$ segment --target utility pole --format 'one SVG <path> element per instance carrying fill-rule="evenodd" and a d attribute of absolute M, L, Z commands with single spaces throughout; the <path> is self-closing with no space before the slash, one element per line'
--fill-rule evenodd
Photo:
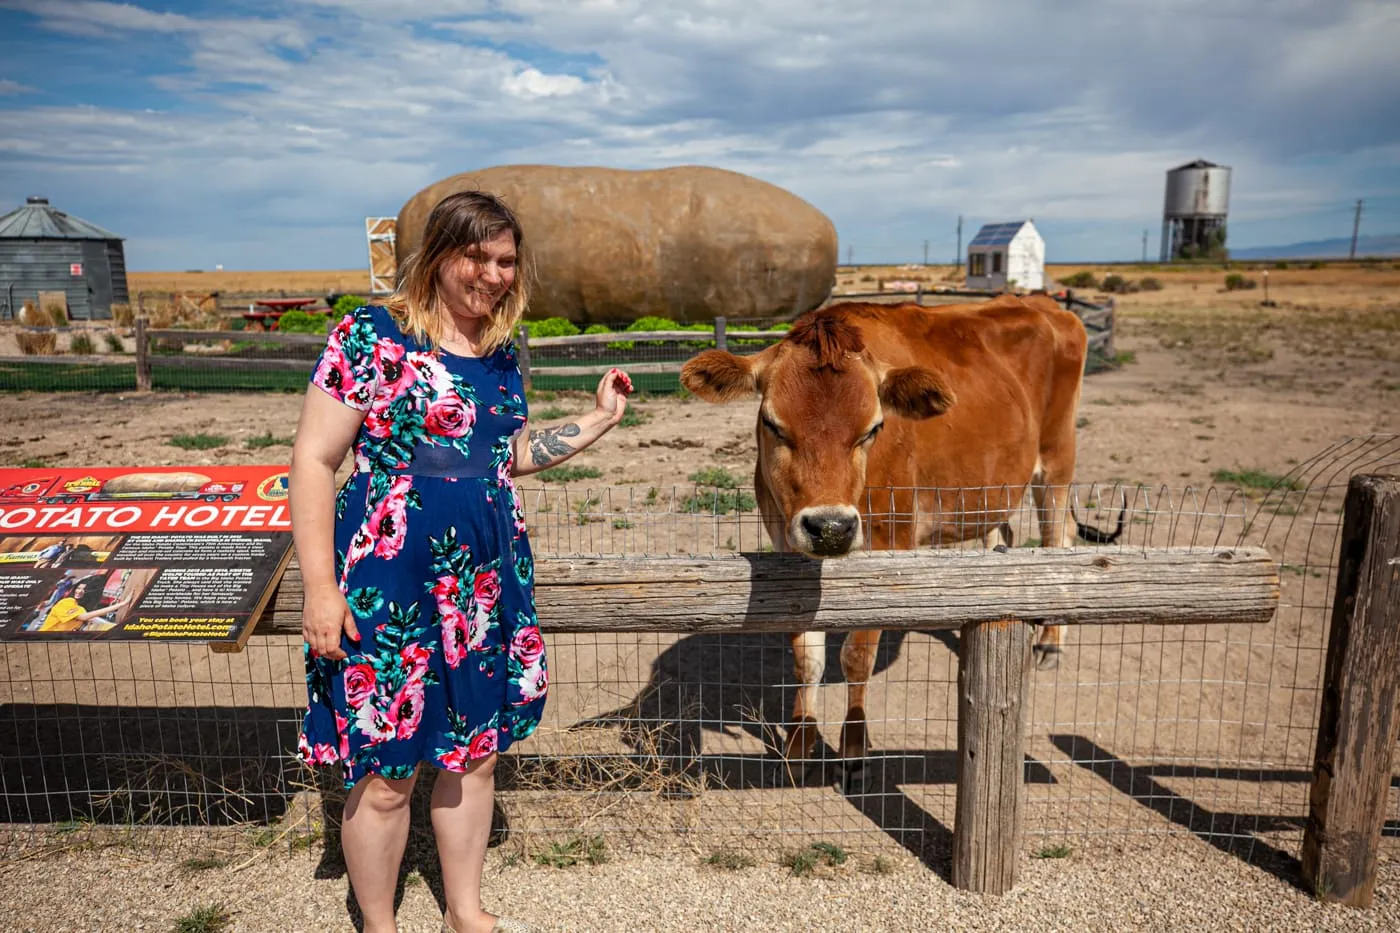
<path fill-rule="evenodd" d="M 963 261 L 961 244 L 963 221 L 963 216 L 959 214 L 957 222 L 957 249 L 955 255 L 954 266 L 961 266 Z"/>
<path fill-rule="evenodd" d="M 847 265 L 849 266 L 853 265 L 853 245 L 848 245 L 847 256 Z"/>
<path fill-rule="evenodd" d="M 1147 261 L 1148 232 L 1145 228 L 1142 235 L 1142 261 L 1145 265 Z"/>
<path fill-rule="evenodd" d="M 923 265 L 928 266 L 929 241 L 926 239 L 923 244 L 923 252 L 924 256 Z"/>
<path fill-rule="evenodd" d="M 1356 249 L 1363 203 L 1363 199 L 1358 199 L 1356 203 L 1353 231 L 1350 248 L 1349 258 L 1354 260 L 1356 255 Z"/>

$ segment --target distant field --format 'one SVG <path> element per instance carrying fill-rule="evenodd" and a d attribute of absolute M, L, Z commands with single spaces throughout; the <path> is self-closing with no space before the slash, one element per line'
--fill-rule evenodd
<path fill-rule="evenodd" d="M 128 287 L 134 296 L 137 291 L 195 294 L 206 294 L 212 292 L 275 294 L 281 292 L 315 294 L 368 292 L 369 278 L 367 269 L 344 270 L 184 272 L 128 272 Z"/>

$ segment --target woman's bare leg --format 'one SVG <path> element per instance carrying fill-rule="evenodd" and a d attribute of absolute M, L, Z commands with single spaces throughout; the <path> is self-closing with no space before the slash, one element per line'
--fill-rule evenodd
<path fill-rule="evenodd" d="M 498 755 L 492 754 L 472 762 L 465 773 L 438 772 L 432 795 L 431 814 L 438 850 L 447 905 L 446 922 L 458 933 L 489 933 L 496 918 L 482 909 L 481 880 L 491 826 L 494 796 L 494 770 Z"/>
<path fill-rule="evenodd" d="M 394 900 L 400 866 L 410 828 L 410 800 L 416 777 L 399 780 L 392 780 L 371 774 L 357 783 L 348 796 L 341 833 L 341 841 L 351 885 L 364 920 L 364 933 L 397 933 Z"/>

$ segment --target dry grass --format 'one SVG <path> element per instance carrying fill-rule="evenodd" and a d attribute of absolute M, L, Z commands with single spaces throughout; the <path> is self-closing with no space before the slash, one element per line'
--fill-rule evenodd
<path fill-rule="evenodd" d="M 37 333 L 21 332 L 14 335 L 21 352 L 26 355 L 40 355 L 44 356 L 55 355 L 57 351 L 57 341 L 55 332 Z"/>

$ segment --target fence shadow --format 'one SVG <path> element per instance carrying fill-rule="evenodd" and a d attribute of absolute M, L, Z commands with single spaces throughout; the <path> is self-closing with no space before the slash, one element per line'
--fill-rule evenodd
<path fill-rule="evenodd" d="M 302 710 L 279 708 L 190 706 L 178 707 L 109 707 L 80 704 L 12 704 L 0 707 L 0 823 L 61 823 L 87 821 L 102 824 L 225 826 L 248 822 L 272 823 L 281 819 L 306 775 L 290 752 L 295 749 Z"/>
<path fill-rule="evenodd" d="M 1261 833 L 1302 830 L 1307 814 L 1295 816 L 1238 813 L 1212 810 L 1169 788 L 1156 778 L 1169 770 L 1160 766 L 1134 766 L 1083 735 L 1050 734 L 1049 741 L 1078 767 L 1101 778 L 1143 806 L 1190 832 L 1219 850 L 1265 870 L 1312 896 L 1313 892 L 1302 887 L 1299 861 L 1297 857 L 1273 845 L 1261 837 Z M 1215 768 L 1194 769 L 1178 766 L 1174 773 L 1186 777 L 1198 770 L 1203 777 L 1233 777 L 1240 780 L 1309 780 L 1311 774 L 1294 770 L 1260 771 L 1249 769 L 1225 769 L 1229 774 L 1218 774 Z"/>

